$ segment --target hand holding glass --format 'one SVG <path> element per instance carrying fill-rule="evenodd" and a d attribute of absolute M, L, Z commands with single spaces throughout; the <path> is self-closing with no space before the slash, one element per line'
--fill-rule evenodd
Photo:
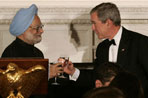
<path fill-rule="evenodd" d="M 68 66 L 69 58 L 70 57 L 59 57 L 58 61 L 62 63 L 62 67 L 64 68 L 64 67 Z M 62 72 L 60 76 L 59 74 L 59 78 L 68 78 L 66 77 L 65 77 L 63 73 Z"/>
<path fill-rule="evenodd" d="M 55 81 L 51 84 L 54 85 L 59 85 L 59 83 L 57 83 L 57 76 L 60 75 L 58 74 L 63 72 L 63 68 L 62 68 L 61 64 L 57 63 L 54 63 L 49 66 L 51 66 L 50 69 L 51 67 L 50 72 L 53 72 L 49 74 L 54 74 L 55 76 Z"/>

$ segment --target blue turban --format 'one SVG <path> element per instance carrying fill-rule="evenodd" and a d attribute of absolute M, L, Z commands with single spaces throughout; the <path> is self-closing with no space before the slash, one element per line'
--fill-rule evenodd
<path fill-rule="evenodd" d="M 24 33 L 32 23 L 33 20 L 35 15 L 37 14 L 38 9 L 36 5 L 34 4 L 33 4 L 28 8 L 21 8 L 16 14 L 13 19 L 11 25 L 10 23 L 10 27 L 9 30 L 12 35 L 17 36 L 18 36 Z"/>

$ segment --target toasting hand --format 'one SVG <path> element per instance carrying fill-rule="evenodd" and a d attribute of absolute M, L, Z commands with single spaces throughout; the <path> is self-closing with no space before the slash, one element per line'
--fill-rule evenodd
<path fill-rule="evenodd" d="M 63 73 L 63 68 L 59 65 L 61 65 L 61 63 L 57 63 L 55 64 L 51 64 L 50 67 L 50 72 L 49 70 L 50 74 L 49 72 L 49 78 L 52 78 L 57 76 L 61 73 Z"/>
<path fill-rule="evenodd" d="M 72 62 L 68 59 L 68 60 L 61 58 L 58 59 L 58 61 L 63 63 L 63 65 L 65 65 L 65 66 L 63 66 L 63 69 L 65 73 L 69 74 L 69 75 L 73 75 L 73 73 L 75 72 L 75 68 Z M 66 64 L 66 65 L 65 65 Z"/>

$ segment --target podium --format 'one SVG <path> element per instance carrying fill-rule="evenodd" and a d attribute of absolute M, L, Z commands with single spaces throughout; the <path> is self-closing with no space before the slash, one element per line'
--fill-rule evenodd
<path fill-rule="evenodd" d="M 30 58 L 32 59 L 28 58 L 27 59 L 25 58 L 26 59 L 22 58 L 24 59 L 20 58 L 15 59 L 13 58 L 0 58 L 0 69 L 6 70 L 7 69 L 7 65 L 10 63 L 14 63 L 20 67 L 21 68 L 26 70 L 31 67 L 37 65 L 41 65 L 45 67 L 46 69 L 46 73 L 45 77 L 43 77 L 40 83 L 37 87 L 33 92 L 32 95 L 47 95 L 48 91 L 48 66 L 49 60 L 47 59 L 40 59 L 36 58 L 38 59 L 34 59 Z"/>

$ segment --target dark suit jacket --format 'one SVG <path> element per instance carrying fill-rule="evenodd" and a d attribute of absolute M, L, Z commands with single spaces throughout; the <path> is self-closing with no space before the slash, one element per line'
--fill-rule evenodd
<path fill-rule="evenodd" d="M 145 93 L 145 94 L 148 93 L 148 37 L 138 33 L 132 31 L 126 30 L 128 29 L 123 28 L 123 30 L 119 46 L 117 59 L 117 63 L 124 68 L 129 71 L 135 73 L 140 80 L 141 80 Z M 104 41 L 98 45 L 96 52 L 96 56 L 95 65 L 94 69 L 101 64 L 108 61 L 106 56 L 103 54 L 105 54 L 104 47 L 106 47 L 104 43 L 106 42 Z M 86 77 L 86 75 L 87 74 L 80 74 L 80 78 L 79 76 L 77 83 L 78 82 L 82 81 L 82 78 Z M 91 74 L 88 76 L 87 77 L 91 77 Z M 146 95 L 146 98 L 148 98 L 148 95 Z"/>

